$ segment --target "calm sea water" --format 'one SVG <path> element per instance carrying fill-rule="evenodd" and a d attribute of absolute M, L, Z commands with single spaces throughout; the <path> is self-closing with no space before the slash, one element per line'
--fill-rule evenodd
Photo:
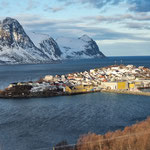
<path fill-rule="evenodd" d="M 45 98 L 27 99 L 0 99 L 0 150 L 23 150 L 50 149 L 54 145 L 62 140 L 66 140 L 70 143 L 75 143 L 80 135 L 92 132 L 99 134 L 103 134 L 110 130 L 113 131 L 117 129 L 123 129 L 125 126 L 133 124 L 137 121 L 145 120 L 150 114 L 150 98 L 145 96 L 126 95 L 105 93 L 93 93 L 89 94 L 80 95 Z M 73 61 L 66 61 L 59 64 L 49 64 L 27 65 L 0 66 L 0 88 L 2 89 L 12 82 L 21 81 L 35 80 L 48 74 L 64 74 L 72 72 L 88 70 L 91 68 L 96 68 L 111 65 L 115 63 L 120 64 L 121 61 L 124 64 L 129 64 L 140 65 L 150 67 L 150 57 L 110 57 L 106 59 L 79 60 Z"/>

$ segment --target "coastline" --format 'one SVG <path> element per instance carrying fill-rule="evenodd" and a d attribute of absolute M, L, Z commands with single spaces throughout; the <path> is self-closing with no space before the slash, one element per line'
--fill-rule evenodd
<path fill-rule="evenodd" d="M 150 96 L 150 92 L 146 92 L 138 91 L 140 92 L 136 91 L 132 91 L 118 90 L 108 90 L 104 89 L 102 90 L 101 91 L 101 92 L 106 93 L 111 93 L 124 94 L 133 95 L 146 96 Z"/>
<path fill-rule="evenodd" d="M 39 93 L 37 95 L 37 93 L 26 95 L 4 95 L 0 94 L 0 100 L 2 98 L 7 99 L 11 99 L 16 98 L 14 99 L 18 99 L 22 98 L 20 99 L 29 98 L 27 99 L 34 98 L 46 98 L 50 97 L 63 96 L 67 96 L 78 95 L 91 93 L 102 92 L 100 90 L 98 91 L 89 91 L 85 92 L 71 93 L 64 93 L 66 92 L 62 93 L 64 92 L 54 93 L 47 93 L 49 94 Z"/>
<path fill-rule="evenodd" d="M 46 75 L 45 77 L 33 82 L 34 81 L 23 82 L 11 83 L 8 87 L 3 90 L 0 90 L 0 98 L 36 98 L 58 96 L 65 96 L 83 94 L 98 92 L 113 93 L 122 94 L 137 95 L 146 96 L 150 96 L 150 92 L 141 91 L 140 89 L 150 88 L 150 69 L 143 66 L 136 67 L 132 65 L 113 65 L 111 66 L 107 66 L 107 67 L 91 69 L 88 71 L 71 73 L 62 75 Z"/>
<path fill-rule="evenodd" d="M 11 99 L 16 98 L 14 99 L 18 99 L 22 98 L 20 99 L 29 98 L 27 99 L 34 98 L 46 98 L 50 97 L 63 96 L 68 96 L 77 95 L 84 94 L 95 93 L 99 92 L 104 93 L 109 93 L 124 94 L 131 95 L 146 96 L 150 96 L 150 92 L 135 91 L 119 90 L 101 89 L 103 90 L 91 91 L 84 92 L 68 93 L 63 92 L 53 93 L 46 93 L 48 94 L 42 93 L 38 93 L 37 95 L 37 93 L 26 95 L 12 95 L 14 96 L 10 95 L 12 96 L 6 95 L 1 95 L 0 93 L 0 99 L 2 98 L 7 99 Z"/>

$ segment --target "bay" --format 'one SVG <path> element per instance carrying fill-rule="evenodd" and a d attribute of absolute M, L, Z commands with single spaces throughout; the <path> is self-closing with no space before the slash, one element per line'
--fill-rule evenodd
<path fill-rule="evenodd" d="M 23 150 L 50 149 L 54 145 L 62 140 L 66 140 L 70 143 L 76 143 L 76 142 L 80 135 L 92 132 L 99 134 L 103 134 L 109 131 L 113 131 L 117 129 L 122 129 L 126 126 L 131 125 L 139 121 L 146 119 L 150 114 L 150 101 L 149 97 L 141 96 L 117 94 L 103 93 L 90 93 L 92 94 L 87 94 L 71 96 L 63 96 L 46 98 L 24 99 L 0 99 L 0 148 L 3 150 Z M 110 57 L 103 59 L 99 59 L 64 61 L 59 64 L 48 64 L 26 65 L 6 65 L 0 66 L 0 89 L 4 88 L 13 82 L 23 81 L 36 80 L 48 74 L 65 74 L 73 72 L 78 72 L 110 65 L 123 63 L 124 64 L 132 64 L 138 66 L 143 66 L 150 67 L 150 57 L 146 56 L 144 57 Z"/>

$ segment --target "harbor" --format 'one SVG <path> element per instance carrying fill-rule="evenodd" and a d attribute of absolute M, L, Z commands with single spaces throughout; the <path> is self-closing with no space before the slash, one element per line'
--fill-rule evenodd
<path fill-rule="evenodd" d="M 91 69 L 88 71 L 71 73 L 63 75 L 46 75 L 45 77 L 33 82 L 34 81 L 23 82 L 11 83 L 8 87 L 3 90 L 0 91 L 0 98 L 30 98 L 45 97 L 69 95 L 82 94 L 96 92 L 118 93 L 125 94 L 141 95 L 150 96 L 150 92 L 146 92 L 139 89 L 145 89 L 150 88 L 150 69 L 143 66 L 135 67 L 137 66 L 129 65 L 111 65 L 113 66 L 109 66 L 100 68 Z"/>

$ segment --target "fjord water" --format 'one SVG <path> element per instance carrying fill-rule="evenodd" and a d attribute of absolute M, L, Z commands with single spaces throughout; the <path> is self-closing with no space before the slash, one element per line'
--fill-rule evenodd
<path fill-rule="evenodd" d="M 140 96 L 106 93 L 90 93 L 92 94 L 87 94 L 71 96 L 63 96 L 46 98 L 24 99 L 0 99 L 0 150 L 19 150 L 50 149 L 55 144 L 66 139 L 70 143 L 75 143 L 80 135 L 90 132 L 101 134 L 118 129 L 123 129 L 124 127 L 145 119 L 150 115 L 150 98 L 145 96 Z M 138 66 L 140 65 L 150 67 L 150 57 L 110 57 L 105 59 L 100 59 L 65 61 L 59 64 L 49 64 L 27 65 L 6 65 L 0 66 L 0 88 L 2 89 L 12 82 L 36 80 L 48 74 L 65 74 L 71 72 L 78 72 L 95 68 L 111 65 L 115 63 L 120 64 L 121 61 L 124 64 L 132 64 Z"/>

